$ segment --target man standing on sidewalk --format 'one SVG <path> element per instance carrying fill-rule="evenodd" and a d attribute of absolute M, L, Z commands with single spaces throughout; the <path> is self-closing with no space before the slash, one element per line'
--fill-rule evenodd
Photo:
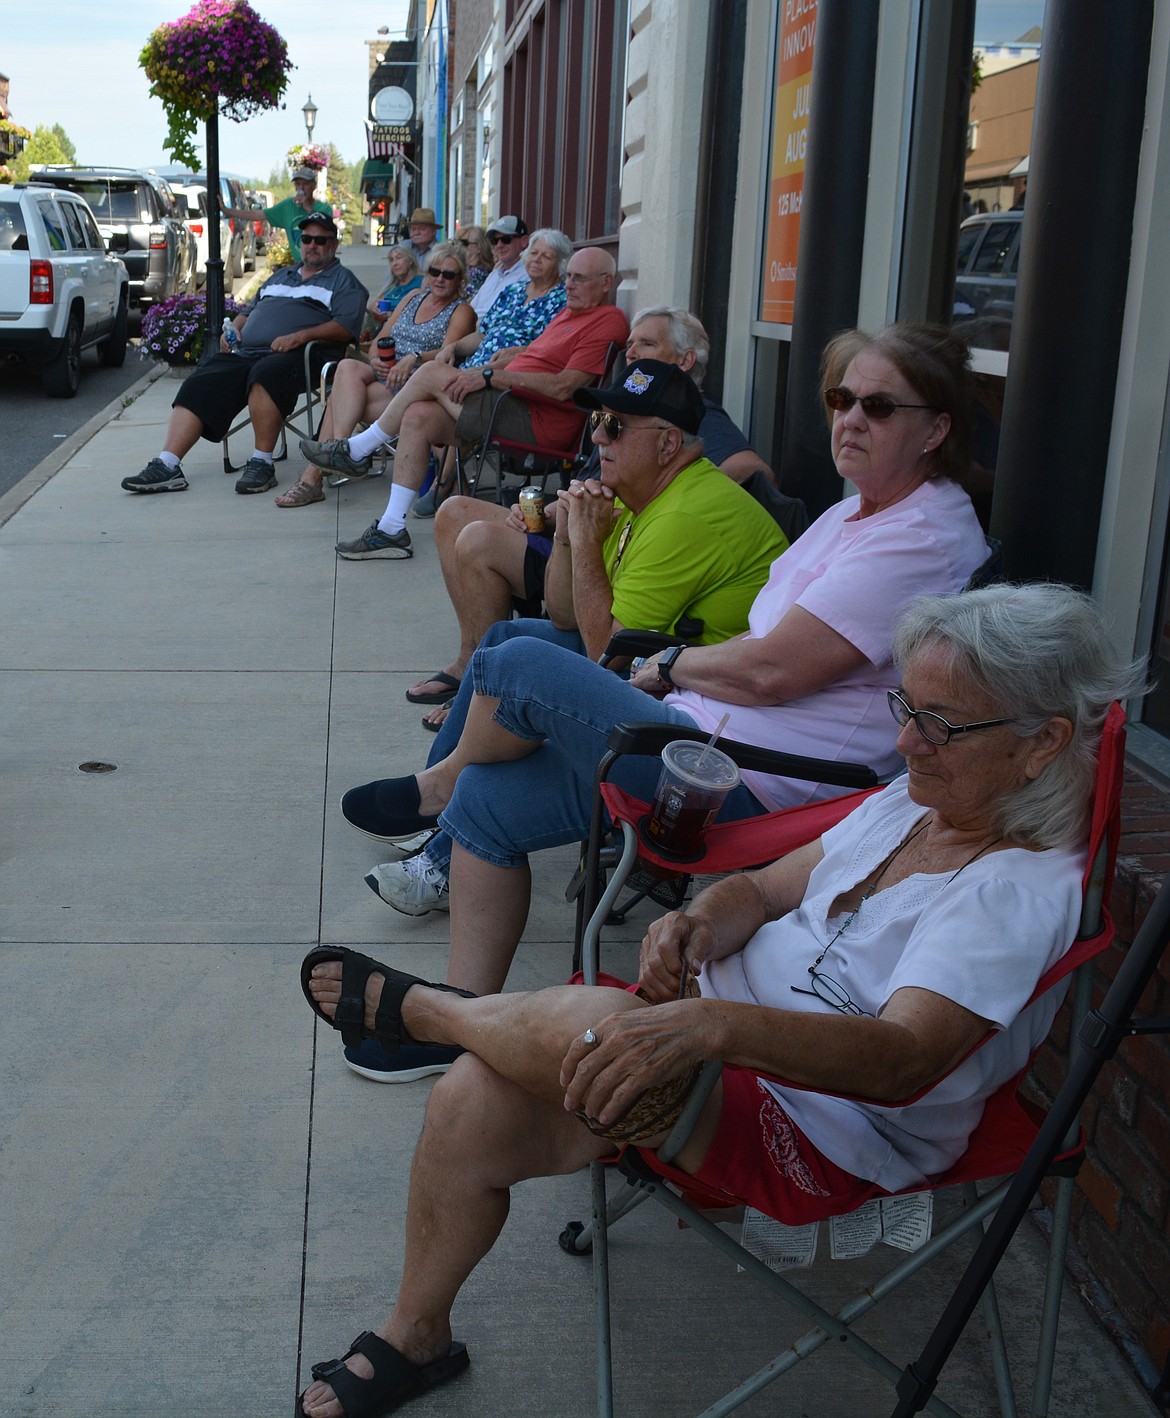
<path fill-rule="evenodd" d="M 201 437 L 220 443 L 237 414 L 247 405 L 256 445 L 235 488 L 241 495 L 262 492 L 276 485 L 272 455 L 285 417 L 292 412 L 305 387 L 303 346 L 314 340 L 341 346 L 358 338 L 368 296 L 366 288 L 336 259 L 338 232 L 331 215 L 311 213 L 302 220 L 303 257 L 299 266 L 281 269 L 269 277 L 242 315 L 233 322 L 240 341 L 234 353 L 222 335 L 219 349 L 185 380 L 175 399 L 162 451 L 138 474 L 122 479 L 121 488 L 136 493 L 179 491 L 188 487 L 180 461 Z M 319 361 L 322 365 L 332 352 L 322 345 Z"/>

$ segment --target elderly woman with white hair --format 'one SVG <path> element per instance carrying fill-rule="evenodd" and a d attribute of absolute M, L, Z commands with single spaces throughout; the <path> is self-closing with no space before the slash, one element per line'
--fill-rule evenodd
<path fill-rule="evenodd" d="M 1067 586 L 994 586 L 956 597 L 919 598 L 900 620 L 893 647 L 902 678 L 888 696 L 908 771 L 821 837 L 763 870 L 727 878 L 651 926 L 642 944 L 638 992 L 577 986 L 477 998 L 424 982 L 341 948 L 317 948 L 302 965 L 302 985 L 316 1013 L 350 1039 L 375 1038 L 391 1050 L 424 1040 L 465 1049 L 432 1092 L 411 1176 L 404 1273 L 392 1315 L 331 1366 L 318 1366 L 297 1410 L 312 1418 L 376 1414 L 466 1368 L 466 1348 L 452 1339 L 449 1315 L 460 1286 L 503 1229 L 511 1184 L 532 1176 L 567 1174 L 626 1145 L 661 1146 L 707 1060 L 727 1064 L 674 1165 L 709 1191 L 745 1202 L 790 1225 L 850 1210 L 876 1194 L 920 1185 L 954 1165 L 994 1091 L 1017 1074 L 1052 1025 L 1060 990 L 1028 1003 L 1039 979 L 1069 949 L 1078 927 L 1096 754 L 1110 702 L 1140 690 L 1138 667 L 1125 664 L 1092 600 Z M 698 977 L 697 996 L 680 997 L 684 971 Z"/>
<path fill-rule="evenodd" d="M 484 367 L 503 368 L 536 338 L 566 303 L 564 273 L 573 248 L 563 231 L 542 228 L 532 234 L 522 260 L 528 272 L 529 281 L 505 287 L 482 318 L 478 330 L 445 347 L 436 358 L 436 363 L 457 364 L 464 368 Z M 454 453 L 449 451 L 442 470 L 430 489 L 413 505 L 412 516 L 433 517 L 454 476 Z"/>

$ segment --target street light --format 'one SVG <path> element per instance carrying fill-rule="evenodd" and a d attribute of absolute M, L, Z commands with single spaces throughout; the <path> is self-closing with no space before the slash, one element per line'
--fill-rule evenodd
<path fill-rule="evenodd" d="M 302 108 L 302 112 L 306 129 L 309 144 L 311 145 L 312 141 L 312 135 L 316 120 L 318 110 L 314 104 L 310 93 L 306 103 Z"/>

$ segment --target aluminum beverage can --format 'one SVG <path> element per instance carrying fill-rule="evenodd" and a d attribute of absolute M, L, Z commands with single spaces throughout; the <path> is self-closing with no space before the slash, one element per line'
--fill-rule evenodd
<path fill-rule="evenodd" d="M 535 533 L 544 532 L 544 517 L 545 495 L 541 486 L 531 485 L 522 488 L 519 494 L 519 503 L 522 516 L 529 531 Z"/>

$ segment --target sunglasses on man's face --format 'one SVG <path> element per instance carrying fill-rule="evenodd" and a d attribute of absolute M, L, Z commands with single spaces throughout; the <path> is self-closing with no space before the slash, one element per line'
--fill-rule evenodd
<path fill-rule="evenodd" d="M 898 409 L 937 409 L 934 405 L 899 403 L 886 394 L 873 394 L 858 396 L 846 386 L 835 386 L 825 390 L 824 399 L 826 406 L 833 411 L 845 413 L 852 409 L 855 404 L 860 404 L 863 414 L 870 420 L 885 421 Z"/>
<path fill-rule="evenodd" d="M 641 431 L 660 431 L 673 425 L 662 423 L 643 426 L 634 426 L 622 423 L 616 414 L 599 410 L 592 410 L 589 416 L 590 430 L 595 432 L 601 427 L 610 442 L 616 443 L 624 432 L 634 433 Z"/>
<path fill-rule="evenodd" d="M 329 243 L 333 238 L 326 235 L 314 235 L 306 233 L 302 233 L 301 239 L 303 244 L 308 245 L 319 245 L 323 246 Z"/>
<path fill-rule="evenodd" d="M 447 270 L 436 267 L 432 267 L 428 269 L 428 275 L 434 279 L 441 279 L 447 281 L 455 281 L 460 277 L 461 273 L 458 269 L 452 270 Z"/>
<path fill-rule="evenodd" d="M 497 234 L 489 238 L 490 244 L 494 246 L 499 245 L 509 245 L 515 240 L 520 238 Z"/>

